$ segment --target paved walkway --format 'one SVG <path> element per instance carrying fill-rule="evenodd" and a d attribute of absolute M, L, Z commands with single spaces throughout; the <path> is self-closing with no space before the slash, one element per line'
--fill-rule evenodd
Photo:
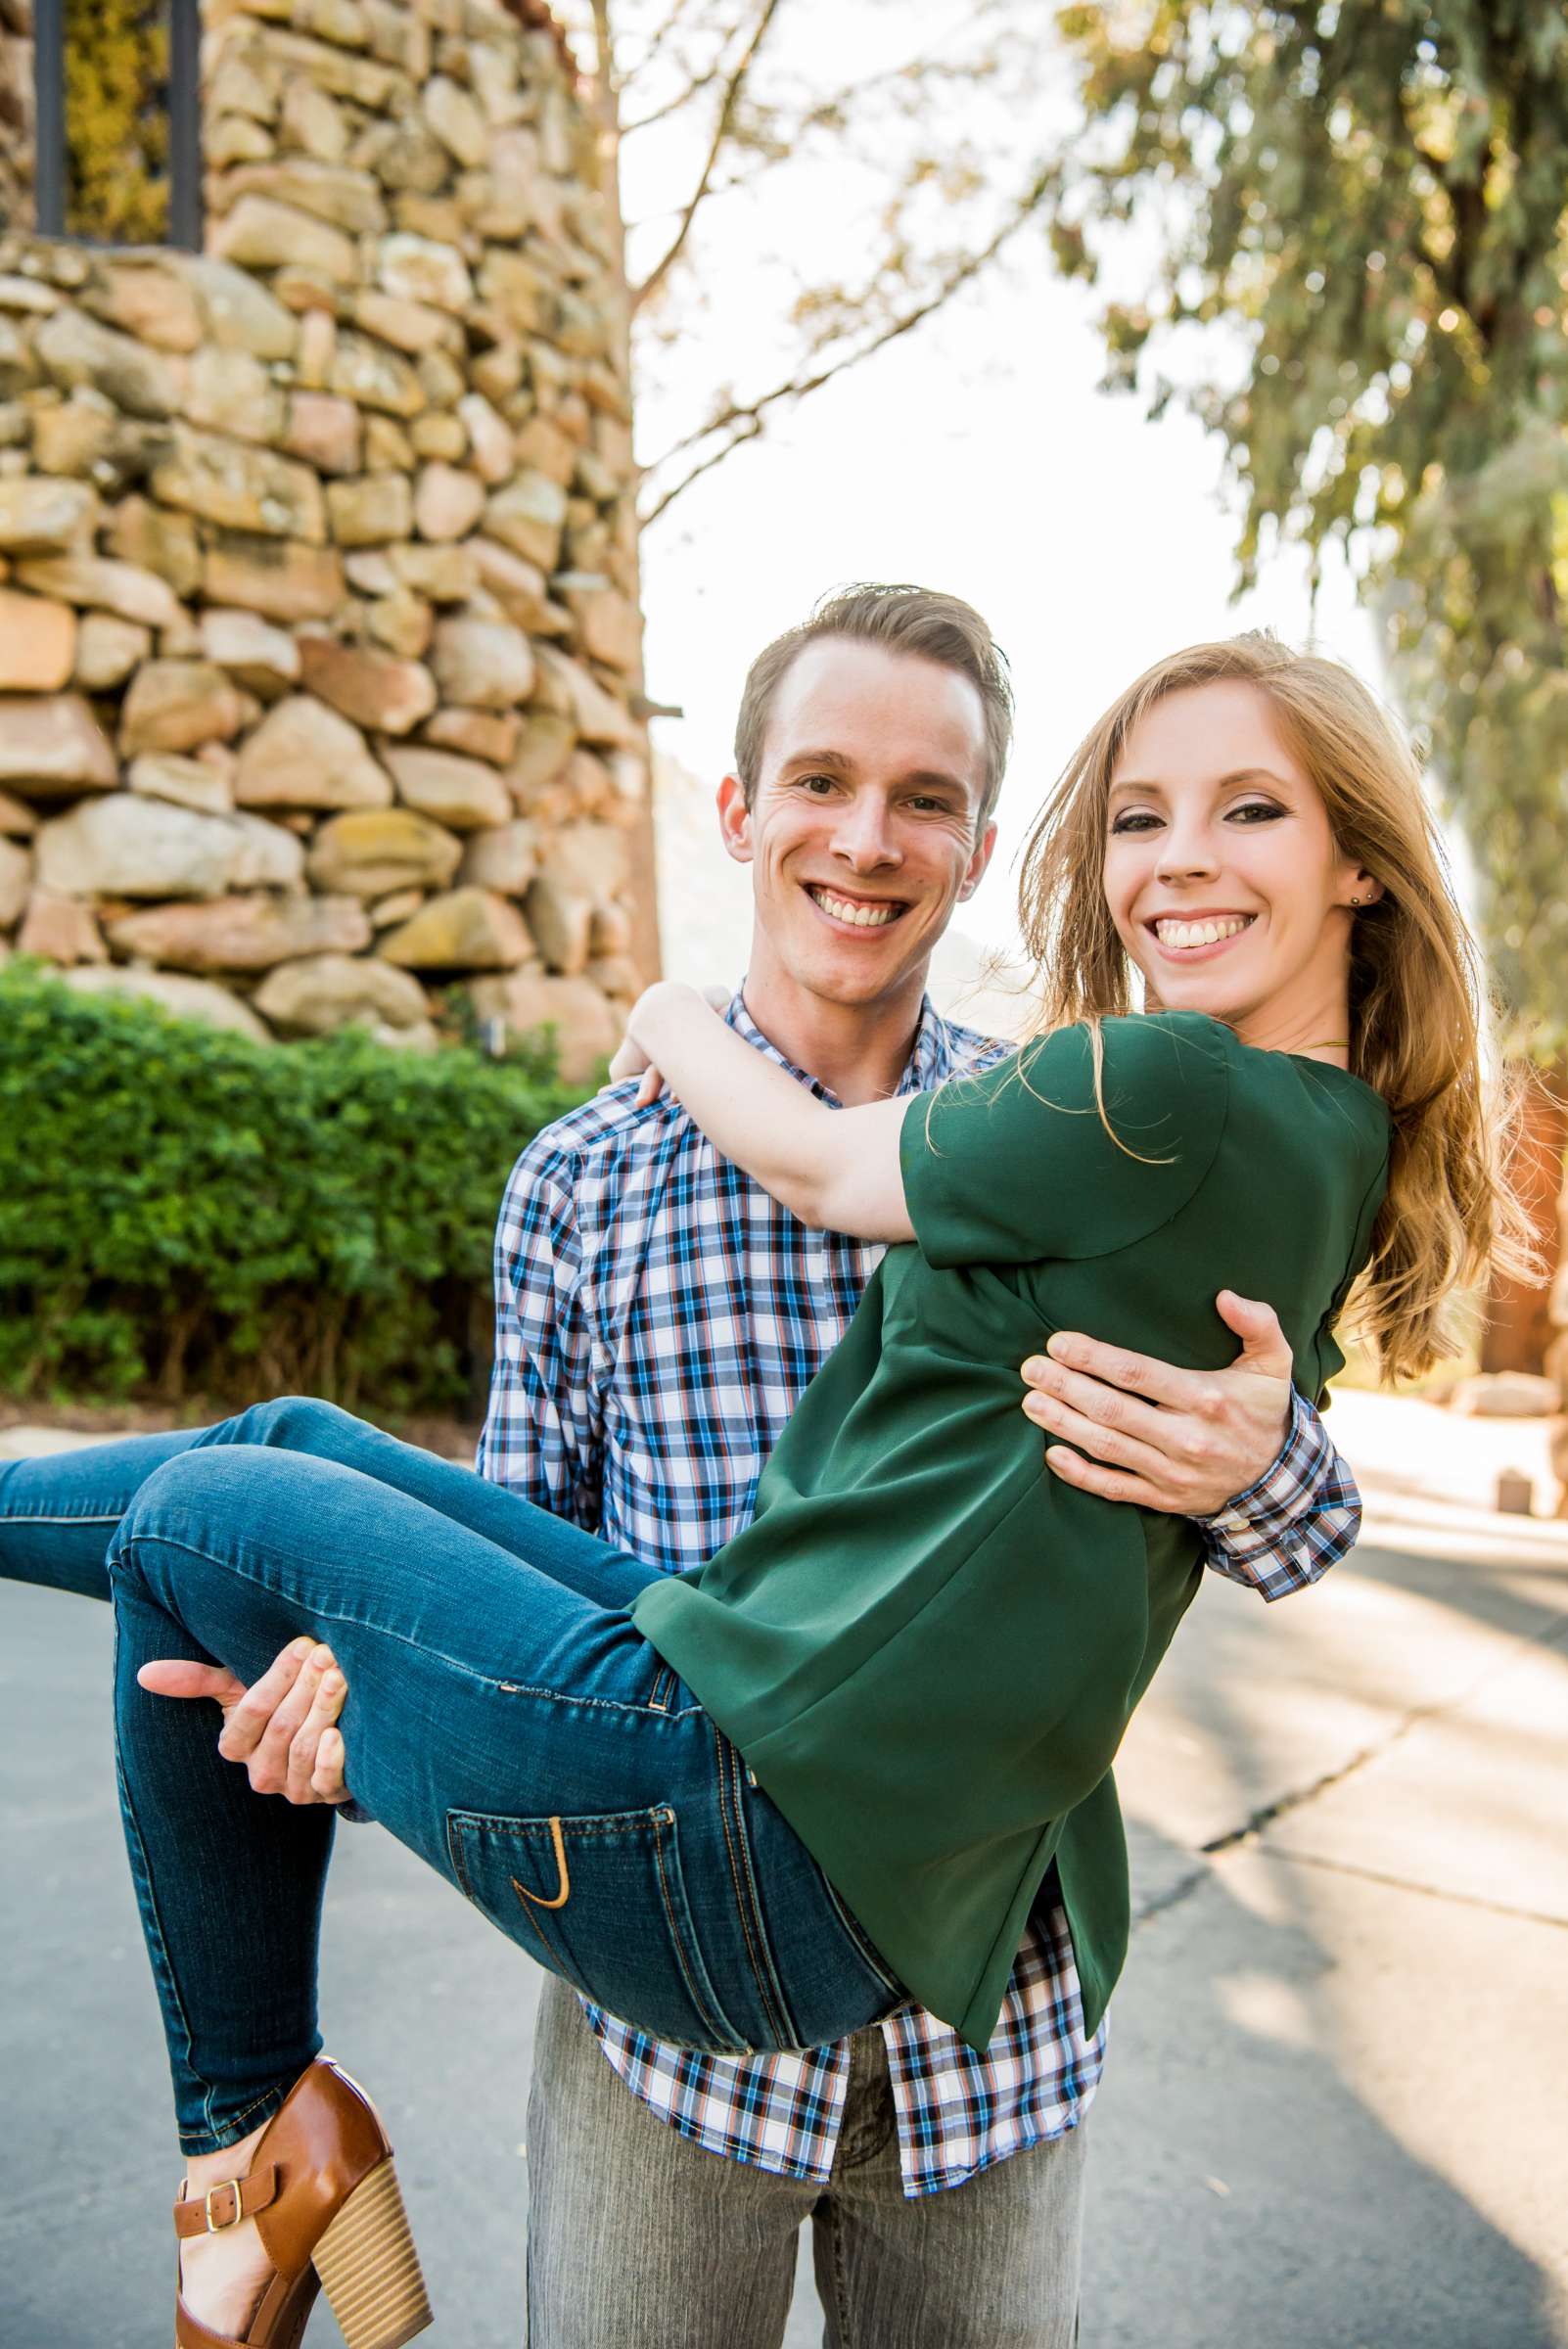
<path fill-rule="evenodd" d="M 1187 1622 L 1118 1766 L 1131 1827 L 1138 1921 L 1095 2129 L 1084 2349 L 1568 2349 L 1568 1525 L 1494 1517 L 1482 1507 L 1499 1450 L 1534 1457 L 1540 1427 L 1453 1420 L 1425 1406 L 1345 1395 L 1336 1425 L 1372 1497 L 1362 1548 L 1317 1590 L 1272 1609 L 1214 1582 Z M 0 2066 L 8 2124 L 0 2141 L 0 2342 L 8 2349 L 167 2349 L 166 2098 L 152 1997 L 118 1841 L 104 1706 L 110 1629 L 100 1609 L 41 1592 L 0 1590 L 0 1909 L 13 1925 L 0 1949 Z M 345 1829 L 335 1869 L 323 1983 L 334 2047 L 387 2102 L 438 2312 L 436 2349 L 512 2349 L 520 2340 L 526 2095 L 533 1981 L 526 1961 L 380 1834 Z M 788 2349 L 821 2338 L 806 2264 Z"/>

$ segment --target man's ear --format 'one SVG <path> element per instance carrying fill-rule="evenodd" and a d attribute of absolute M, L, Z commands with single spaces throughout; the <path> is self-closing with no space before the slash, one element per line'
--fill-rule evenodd
<path fill-rule="evenodd" d="M 957 894 L 957 902 L 965 901 L 974 894 L 989 865 L 997 839 L 997 827 L 994 820 L 990 820 L 971 855 L 964 880 Z"/>
<path fill-rule="evenodd" d="M 737 862 L 750 863 L 754 855 L 751 812 L 746 804 L 744 788 L 739 777 L 727 773 L 718 786 L 716 801 L 721 838 L 727 853 Z"/>

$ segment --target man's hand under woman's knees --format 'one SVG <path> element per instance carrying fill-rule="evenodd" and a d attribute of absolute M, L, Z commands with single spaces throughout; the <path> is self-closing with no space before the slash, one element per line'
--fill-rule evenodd
<path fill-rule="evenodd" d="M 1212 1372 L 1186 1370 L 1076 1332 L 1055 1333 L 1045 1353 L 1026 1360 L 1024 1410 L 1047 1435 L 1046 1464 L 1063 1480 L 1109 1498 L 1189 1517 L 1212 1516 L 1258 1482 L 1280 1455 L 1290 1425 L 1292 1356 L 1271 1307 L 1222 1290 L 1215 1304 L 1223 1322 L 1242 1340 L 1241 1352 L 1227 1369 Z"/>
<path fill-rule="evenodd" d="M 217 1702 L 224 1717 L 217 1749 L 225 1759 L 244 1766 L 255 1792 L 281 1795 L 296 1805 L 346 1803 L 344 1743 L 336 1725 L 347 1693 L 346 1682 L 329 1648 L 305 1635 L 291 1642 L 249 1688 L 227 1670 L 178 1659 L 146 1664 L 138 1674 L 139 1683 L 153 1693 L 180 1699 L 203 1698 Z"/>

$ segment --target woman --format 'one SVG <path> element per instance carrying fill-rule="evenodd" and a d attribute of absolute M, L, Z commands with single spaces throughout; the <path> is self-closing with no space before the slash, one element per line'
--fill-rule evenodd
<path fill-rule="evenodd" d="M 391 2349 L 426 2320 L 384 2135 L 355 2090 L 315 2056 L 314 1944 L 330 1840 L 329 1815 L 259 1802 L 212 1752 L 206 1726 L 137 1684 L 151 1658 L 215 1659 L 248 1679 L 295 1633 L 329 1639 L 353 1688 L 343 1726 L 355 1795 L 543 1962 L 661 2036 L 734 2051 L 836 2040 L 911 1994 L 984 2045 L 1036 1890 L 1055 1863 L 1092 2024 L 1125 1955 L 1129 1890 L 1110 1762 L 1199 1577 L 1197 1538 L 1182 1522 L 1114 1508 L 1048 1476 L 1001 1364 L 1072 1324 L 1202 1367 L 1227 1359 L 1228 1335 L 1201 1300 L 1232 1278 L 1274 1300 L 1309 1392 L 1339 1366 L 1331 1328 L 1358 1274 L 1385 1367 L 1418 1370 L 1441 1349 L 1440 1305 L 1510 1228 L 1482 1109 L 1469 944 L 1443 879 L 1411 761 L 1363 689 L 1333 666 L 1245 638 L 1177 655 L 1132 685 L 1084 743 L 1040 819 L 1025 869 L 1025 916 L 1050 976 L 1043 1035 L 998 1070 L 929 1096 L 830 1113 L 740 1041 L 688 990 L 651 989 L 630 1023 L 651 1112 L 659 1075 L 721 1148 L 809 1221 L 895 1243 L 843 1344 L 810 1389 L 764 1475 L 755 1523 L 697 1575 L 658 1581 L 608 1545 L 317 1404 L 268 1405 L 199 1436 L 143 1439 L 13 1469 L 0 1492 L 9 1572 L 92 1589 L 107 1547 L 117 1620 L 116 1725 L 128 1841 L 167 2030 L 188 2184 L 175 2217 L 186 2249 L 179 2339 L 293 2345 L 321 2276 L 352 2349 Z M 1158 1010 L 1128 1018 L 1132 971 Z"/>

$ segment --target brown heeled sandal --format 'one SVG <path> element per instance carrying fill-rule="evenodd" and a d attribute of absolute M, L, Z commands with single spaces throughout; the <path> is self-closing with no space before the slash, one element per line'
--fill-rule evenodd
<path fill-rule="evenodd" d="M 432 2315 L 395 2175 L 391 2146 L 376 2111 L 361 2090 L 330 2059 L 318 2058 L 306 2069 L 259 2139 L 247 2175 L 174 2205 L 175 2235 L 182 2239 L 254 2219 L 274 2272 L 242 2340 L 213 2332 L 193 2316 L 176 2290 L 176 2349 L 297 2349 L 319 2290 L 324 2289 L 347 2349 L 399 2349 L 432 2324 Z"/>

